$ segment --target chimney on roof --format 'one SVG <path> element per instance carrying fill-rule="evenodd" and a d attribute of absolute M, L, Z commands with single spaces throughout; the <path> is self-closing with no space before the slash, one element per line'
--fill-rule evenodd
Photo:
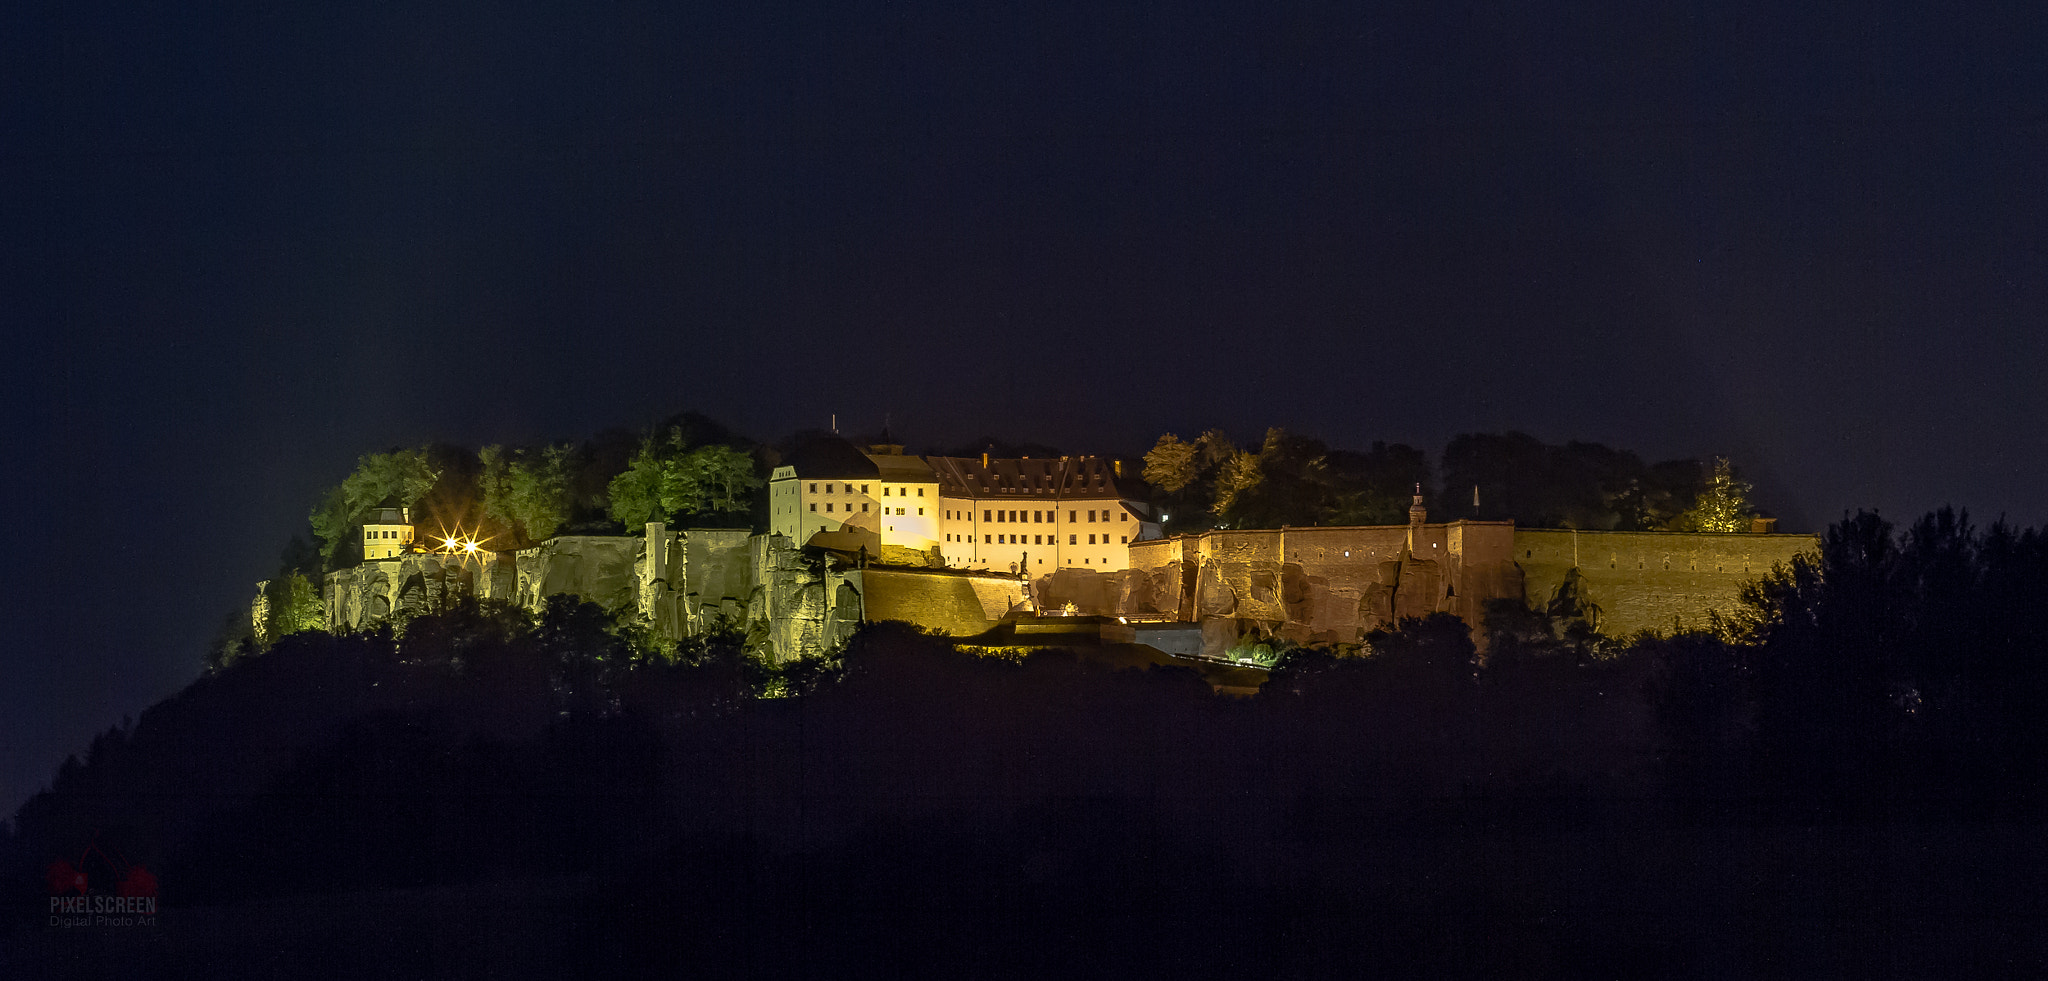
<path fill-rule="evenodd" d="M 1116 477 L 1120 479 L 1123 475 L 1122 468 L 1122 461 L 1119 459 L 1112 461 L 1113 470 Z"/>

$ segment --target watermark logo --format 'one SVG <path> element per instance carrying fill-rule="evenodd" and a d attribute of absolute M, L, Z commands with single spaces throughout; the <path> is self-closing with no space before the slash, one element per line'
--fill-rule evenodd
<path fill-rule="evenodd" d="M 141 864 L 127 863 L 92 844 L 75 863 L 62 859 L 55 860 L 45 870 L 49 897 L 48 925 L 53 928 L 121 928 L 158 926 L 159 903 L 157 877 Z"/>

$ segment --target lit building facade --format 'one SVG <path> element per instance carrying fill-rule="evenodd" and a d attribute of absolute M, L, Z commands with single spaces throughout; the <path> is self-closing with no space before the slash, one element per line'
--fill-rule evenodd
<path fill-rule="evenodd" d="M 362 525 L 363 556 L 366 561 L 396 558 L 411 549 L 415 536 L 415 528 L 409 520 L 409 507 L 383 507 L 373 509 L 366 515 Z"/>
<path fill-rule="evenodd" d="M 847 534 L 849 542 L 860 536 L 873 536 L 883 545 L 928 552 L 939 544 L 939 486 L 931 467 L 923 459 L 903 454 L 901 446 L 880 443 L 864 453 L 843 439 L 818 439 L 794 452 L 785 464 L 772 471 L 769 488 L 771 530 L 802 546 L 820 533 Z"/>
<path fill-rule="evenodd" d="M 1006 459 L 983 457 L 927 457 L 938 484 L 940 546 L 948 567 L 1027 572 L 1034 577 L 1067 568 L 1114 572 L 1129 567 L 1129 543 L 1159 536 L 1160 527 L 1133 487 L 1124 486 L 1121 462 L 1094 456 Z"/>

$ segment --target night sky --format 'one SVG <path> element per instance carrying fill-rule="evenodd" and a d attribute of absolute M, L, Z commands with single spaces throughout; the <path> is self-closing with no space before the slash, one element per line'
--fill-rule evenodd
<path fill-rule="evenodd" d="M 1132 7 L 834 4 L 817 10 L 764 4 L 350 5 L 20 4 L 0 16 L 0 240 L 6 338 L 9 526 L 0 663 L 0 810 L 9 813 L 94 733 L 189 683 L 222 616 L 243 608 L 312 504 L 364 452 L 439 440 L 474 444 L 576 438 L 694 408 L 763 440 L 827 422 L 938 446 L 990 434 L 1083 452 L 1141 453 L 1159 433 L 1221 426 L 1248 440 L 1273 424 L 1349 447 L 1404 440 L 1436 451 L 1457 432 L 1509 430 L 1630 447 L 1648 458 L 1731 455 L 1786 530 L 1814 530 L 1858 506 L 1903 519 L 1952 501 L 1982 519 L 2048 524 L 2044 309 L 2048 309 L 2048 36 L 2040 3 L 1970 10 L 1942 4 L 1595 6 L 1434 3 Z"/>

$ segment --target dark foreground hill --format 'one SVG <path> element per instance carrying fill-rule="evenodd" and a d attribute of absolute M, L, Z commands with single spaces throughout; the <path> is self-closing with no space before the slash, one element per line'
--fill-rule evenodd
<path fill-rule="evenodd" d="M 558 602 L 539 618 L 470 606 L 414 620 L 402 637 L 301 635 L 224 668 L 100 740 L 22 810 L 5 842 L 6 930 L 0 976 L 493 976 L 699 969 L 759 976 L 1379 975 L 1712 976 L 2036 973 L 2047 965 L 2040 777 L 2041 610 L 2008 600 L 2042 584 L 2041 540 L 1930 520 L 1904 534 L 1852 521 L 1830 532 L 1818 561 L 1762 584 L 1724 635 L 1603 641 L 1566 604 L 1539 612 L 1499 609 L 1483 658 L 1457 621 L 1434 617 L 1373 638 L 1368 656 L 1296 650 L 1256 698 L 1221 698 L 1184 670 L 1116 671 L 1056 651 L 1013 662 L 971 657 L 899 625 L 872 624 L 836 662 L 768 669 L 720 638 L 663 650 L 590 607 Z M 54 863 L 84 875 L 88 898 L 129 890 L 143 868 L 161 909 L 149 926 L 51 926 Z"/>

